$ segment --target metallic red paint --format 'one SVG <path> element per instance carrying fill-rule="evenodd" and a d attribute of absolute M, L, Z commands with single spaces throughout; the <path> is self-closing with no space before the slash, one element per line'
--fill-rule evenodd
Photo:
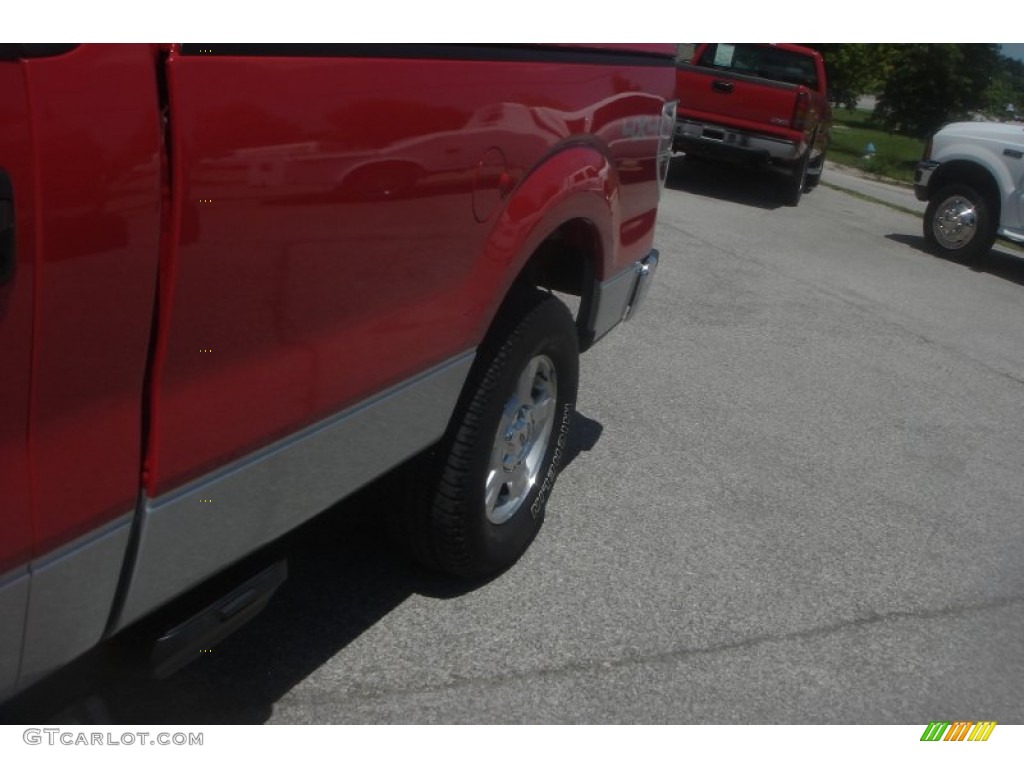
<path fill-rule="evenodd" d="M 0 285 L 0 490 L 0 580 L 12 569 L 29 561 L 32 545 L 32 524 L 30 500 L 28 433 L 32 351 L 32 309 L 35 269 L 35 242 L 33 221 L 35 181 L 33 171 L 33 156 L 28 116 L 29 110 L 22 66 L 20 62 L 0 62 L 0 164 L 16 196 L 14 202 L 16 245 L 14 274 L 8 282 Z"/>
<path fill-rule="evenodd" d="M 17 234 L 16 273 L 0 289 L 0 571 L 11 607 L 4 641 L 32 648 L 4 660 L 7 675 L 30 669 L 16 686 L 86 650 L 119 620 L 125 562 L 154 562 L 141 537 L 123 561 L 140 495 L 165 494 L 206 473 L 478 345 L 510 285 L 542 242 L 557 230 L 592 257 L 595 278 L 607 281 L 650 252 L 659 190 L 656 158 L 663 103 L 673 95 L 672 46 L 615 46 L 564 46 L 585 51 L 495 50 L 494 60 L 464 61 L 462 48 L 423 59 L 383 59 L 360 47 L 322 58 L 184 54 L 174 45 L 84 45 L 0 64 L 0 168 L 13 187 Z M 188 557 L 188 546 L 171 536 L 158 552 Z M 119 517 L 99 542 L 66 550 Z M 450 402 L 419 421 L 443 424 L 450 416 Z M 218 550 L 204 575 L 249 551 L 243 546 L 220 562 Z M 255 520 L 235 542 L 262 542 Z M 46 569 L 13 582 L 32 560 Z M 192 544 L 203 531 L 189 524 Z"/>
<path fill-rule="evenodd" d="M 816 90 L 803 85 L 799 90 L 793 85 L 773 84 L 771 80 L 739 76 L 731 72 L 713 74 L 707 69 L 682 68 L 678 70 L 676 87 L 679 100 L 679 117 L 724 126 L 754 134 L 773 137 L 794 143 L 796 154 L 801 154 L 813 137 L 817 151 L 827 146 L 831 121 L 831 109 L 828 103 L 825 66 L 820 53 L 806 47 L 779 43 L 774 48 L 794 52 L 813 60 L 819 86 Z M 712 82 L 724 79 L 732 84 L 732 90 L 725 95 L 713 89 Z M 696 50 L 692 61 L 698 61 L 710 43 L 701 43 Z"/>
<path fill-rule="evenodd" d="M 0 552 L 0 573 L 133 509 L 139 489 L 144 414 L 149 408 L 146 491 L 156 496 L 478 343 L 509 284 L 537 244 L 566 221 L 575 220 L 594 231 L 597 279 L 606 278 L 644 255 L 652 243 L 657 197 L 654 139 L 626 124 L 640 115 L 655 117 L 672 90 L 670 67 L 494 61 L 182 56 L 176 46 L 82 45 L 63 55 L 1 64 L 3 161 L 17 191 L 19 257 L 16 282 L 0 288 L 5 376 L 2 441 L 5 535 Z M 170 88 L 170 166 L 162 155 L 158 68 L 165 67 Z M 155 306 L 159 308 L 150 402 L 142 402 Z M 617 50 L 671 55 L 673 46 L 615 46 Z M 175 185 L 160 195 L 167 172 Z"/>
<path fill-rule="evenodd" d="M 345 58 L 202 57 L 173 52 L 168 63 L 178 241 L 163 264 L 160 323 L 167 342 L 158 348 L 148 491 L 157 495 L 477 344 L 502 297 L 501 291 L 529 256 L 529 247 L 572 215 L 599 220 L 615 209 L 614 229 L 630 224 L 623 232 L 607 232 L 597 274 L 610 274 L 645 254 L 652 242 L 657 193 L 655 170 L 656 137 L 633 136 L 624 123 L 640 114 L 657 117 L 672 88 L 672 68 L 564 63 Z M 504 157 L 508 186 L 518 186 L 481 223 L 471 200 L 478 168 L 498 148 Z M 546 185 L 525 187 L 560 153 L 581 145 L 596 159 L 569 170 L 563 161 Z M 602 173 L 603 213 L 579 201 L 556 211 L 576 185 L 590 189 L 589 173 Z M 509 217 L 533 220 L 535 231 L 509 233 Z"/>
<path fill-rule="evenodd" d="M 30 442 L 37 555 L 134 509 L 138 494 L 141 459 L 142 390 L 151 329 L 159 236 L 159 120 L 153 48 L 139 45 L 87 45 L 60 56 L 30 60 L 22 65 L 29 93 L 37 179 L 35 320 Z"/>

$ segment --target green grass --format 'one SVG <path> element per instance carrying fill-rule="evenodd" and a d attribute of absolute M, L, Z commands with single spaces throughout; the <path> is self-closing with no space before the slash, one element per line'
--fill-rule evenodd
<path fill-rule="evenodd" d="M 925 141 L 888 132 L 874 126 L 869 111 L 840 109 L 834 110 L 832 139 L 829 149 L 829 159 L 841 164 L 859 168 L 897 181 L 912 182 L 916 164 L 921 159 Z M 869 142 L 874 144 L 876 151 L 871 159 L 864 159 L 865 149 Z"/>

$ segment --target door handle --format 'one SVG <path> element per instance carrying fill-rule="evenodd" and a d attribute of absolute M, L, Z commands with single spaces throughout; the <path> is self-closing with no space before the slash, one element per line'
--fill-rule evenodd
<path fill-rule="evenodd" d="M 0 167 L 0 285 L 8 283 L 13 277 L 15 269 L 15 225 L 13 192 L 9 177 L 4 170 Z"/>
<path fill-rule="evenodd" d="M 714 80 L 712 83 L 713 90 L 723 93 L 732 93 L 734 86 L 733 82 L 722 80 Z"/>

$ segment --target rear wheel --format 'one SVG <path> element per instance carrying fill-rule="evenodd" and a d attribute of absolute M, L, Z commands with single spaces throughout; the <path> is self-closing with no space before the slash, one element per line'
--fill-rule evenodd
<path fill-rule="evenodd" d="M 800 201 L 807 184 L 809 164 L 810 164 L 810 149 L 809 147 L 794 167 L 792 176 L 787 181 L 784 189 L 786 205 L 796 207 Z"/>
<path fill-rule="evenodd" d="M 996 234 L 996 222 L 995 213 L 985 197 L 972 186 L 958 183 L 945 186 L 932 195 L 926 210 L 923 229 L 924 238 L 932 250 L 940 254 L 966 260 L 976 259 L 989 251 L 994 243 Z"/>
<path fill-rule="evenodd" d="M 826 156 L 827 148 L 825 148 L 814 162 L 810 164 L 806 181 L 806 185 L 807 189 L 813 189 L 819 185 L 823 173 Z"/>
<path fill-rule="evenodd" d="M 400 514 L 404 517 L 401 533 L 413 554 L 424 564 L 460 577 L 479 578 L 502 570 L 517 560 L 541 527 L 547 500 L 562 462 L 576 398 L 578 378 L 578 352 L 576 326 L 567 308 L 558 299 L 534 290 L 521 298 L 500 318 L 481 349 L 446 436 L 421 469 L 421 484 Z"/>

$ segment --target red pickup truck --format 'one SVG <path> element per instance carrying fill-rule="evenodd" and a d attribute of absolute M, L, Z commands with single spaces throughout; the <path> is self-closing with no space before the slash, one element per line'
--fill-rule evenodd
<path fill-rule="evenodd" d="M 658 261 L 652 238 L 674 123 L 673 45 L 550 46 L 302 45 L 24 45 L 0 44 L 0 590 L 0 700 L 248 557 L 372 479 L 413 458 L 419 480 L 392 525 L 422 563 L 473 579 L 514 563 L 537 531 L 564 451 L 577 389 L 577 355 L 639 309 Z M 242 622 L 268 598 L 285 573 L 277 564 L 233 584 L 164 633 L 153 660 L 168 671 Z M 575 316 L 551 292 L 579 296 Z"/>
<path fill-rule="evenodd" d="M 787 176 L 785 194 L 788 205 L 797 205 L 806 188 L 815 186 L 820 179 L 830 138 L 832 113 L 829 105 L 825 67 L 821 55 L 812 49 L 792 44 L 743 44 L 706 43 L 697 45 L 691 61 L 677 66 L 678 109 L 674 148 L 691 156 L 732 161 L 751 161 L 766 164 L 782 170 Z"/>

